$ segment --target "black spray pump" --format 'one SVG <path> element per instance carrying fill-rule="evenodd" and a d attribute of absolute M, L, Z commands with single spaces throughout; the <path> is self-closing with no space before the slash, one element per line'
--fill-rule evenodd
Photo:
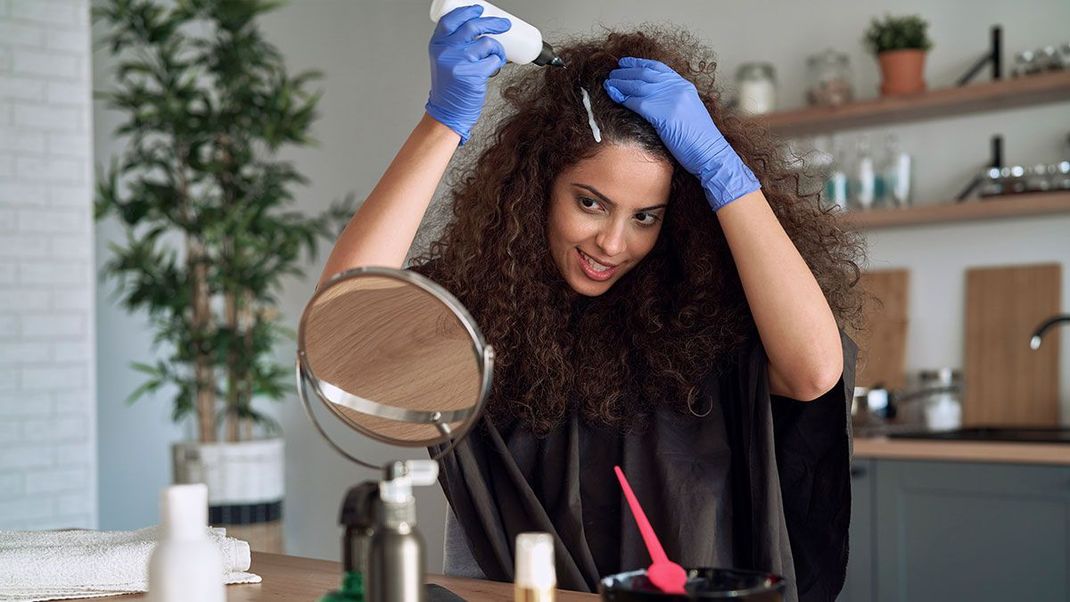
<path fill-rule="evenodd" d="M 548 66 L 564 67 L 565 65 L 564 61 L 556 54 L 556 52 L 550 44 L 543 42 L 543 46 L 542 50 L 536 59 L 532 61 L 535 64 L 541 66 Z"/>
<path fill-rule="evenodd" d="M 342 542 L 343 568 L 342 585 L 340 589 L 332 591 L 320 598 L 318 602 L 361 602 L 365 601 L 366 579 L 368 568 L 368 553 L 371 537 L 382 516 L 381 503 L 379 497 L 379 483 L 375 481 L 366 481 L 349 489 L 344 500 L 340 514 L 340 524 L 345 528 Z"/>
<path fill-rule="evenodd" d="M 341 510 L 340 523 L 345 529 L 343 539 L 343 567 L 346 572 L 354 571 L 366 576 L 370 538 L 381 516 L 381 503 L 379 497 L 379 483 L 375 481 L 367 481 L 351 488 L 348 491 Z"/>

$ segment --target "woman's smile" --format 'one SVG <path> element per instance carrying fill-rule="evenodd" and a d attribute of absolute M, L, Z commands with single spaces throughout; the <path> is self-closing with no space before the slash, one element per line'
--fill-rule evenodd
<path fill-rule="evenodd" d="M 600 282 L 608 280 L 613 277 L 617 270 L 618 264 L 604 263 L 596 260 L 577 246 L 576 250 L 583 272 L 587 277 Z"/>
<path fill-rule="evenodd" d="M 619 265 L 608 264 L 597 261 L 592 257 L 577 247 L 577 255 L 582 269 L 586 276 L 596 281 L 604 281 L 610 279 L 616 272 Z"/>

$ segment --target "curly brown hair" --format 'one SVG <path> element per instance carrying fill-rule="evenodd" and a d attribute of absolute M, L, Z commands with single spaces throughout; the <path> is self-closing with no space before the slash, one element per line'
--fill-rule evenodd
<path fill-rule="evenodd" d="M 840 325 L 858 325 L 862 299 L 856 288 L 863 249 L 857 236 L 840 228 L 835 216 L 820 208 L 816 192 L 802 193 L 799 173 L 788 168 L 781 146 L 766 130 L 723 106 L 715 84 L 713 53 L 683 29 L 661 26 L 573 41 L 559 48 L 567 68 L 515 68 L 502 85 L 503 106 L 483 118 L 496 125 L 475 159 L 456 174 L 450 222 L 427 252 L 415 258 L 411 267 L 446 287 L 470 310 L 496 354 L 496 373 L 487 410 L 497 419 L 522 421 L 538 433 L 547 433 L 572 409 L 596 424 L 633 427 L 658 404 L 672 403 L 684 411 L 695 397 L 700 380 L 717 366 L 729 366 L 741 347 L 758 336 L 727 241 L 697 179 L 681 169 L 646 120 L 610 99 L 601 84 L 623 55 L 660 60 L 692 82 L 721 132 L 757 177 L 778 219 L 815 275 Z M 675 167 L 664 225 L 654 249 L 606 293 L 598 298 L 577 297 L 564 281 L 548 251 L 546 229 L 552 186 L 558 173 L 598 152 L 581 99 L 580 87 L 587 89 L 605 144 L 633 144 Z"/>

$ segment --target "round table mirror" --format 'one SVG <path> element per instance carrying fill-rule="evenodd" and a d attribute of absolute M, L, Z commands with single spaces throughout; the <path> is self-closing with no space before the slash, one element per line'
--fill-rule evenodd
<path fill-rule="evenodd" d="M 438 456 L 447 453 L 478 418 L 489 392 L 493 367 L 493 350 L 483 339 L 473 319 L 456 298 L 438 284 L 414 272 L 385 268 L 359 268 L 338 274 L 322 286 L 307 304 L 298 328 L 298 392 L 315 426 L 336 450 L 362 465 L 373 466 L 344 451 L 329 437 L 314 416 L 305 393 L 306 386 L 342 422 L 366 436 L 391 445 L 406 447 L 427 447 L 448 444 Z"/>

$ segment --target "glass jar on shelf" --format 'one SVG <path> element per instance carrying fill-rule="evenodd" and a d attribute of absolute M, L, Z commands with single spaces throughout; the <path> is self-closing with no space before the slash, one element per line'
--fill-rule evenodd
<path fill-rule="evenodd" d="M 1002 182 L 1002 194 L 1019 194 L 1026 191 L 1025 170 L 1022 166 L 1001 167 L 1000 174 Z"/>
<path fill-rule="evenodd" d="M 851 102 L 853 98 L 853 88 L 850 62 L 847 54 L 830 49 L 827 49 L 819 53 L 808 57 L 807 62 L 809 85 L 807 91 L 807 101 L 810 106 L 837 106 Z"/>
<path fill-rule="evenodd" d="M 1025 181 L 1025 192 L 1045 192 L 1051 189 L 1051 179 L 1049 176 L 1049 166 L 1044 164 L 1038 164 L 1034 166 L 1026 168 L 1024 177 Z"/>
<path fill-rule="evenodd" d="M 981 181 L 979 189 L 979 193 L 981 197 L 997 196 L 1003 193 L 1003 182 L 1000 168 L 994 167 L 989 167 L 982 170 L 980 174 Z"/>
<path fill-rule="evenodd" d="M 1039 66 L 1042 71 L 1057 71 L 1062 68 L 1059 53 L 1055 46 L 1045 46 L 1037 51 Z"/>
<path fill-rule="evenodd" d="M 738 99 L 737 106 L 741 112 L 752 115 L 758 115 L 772 112 L 776 107 L 776 85 L 775 70 L 770 63 L 759 62 L 743 63 L 737 71 L 736 80 Z"/>
<path fill-rule="evenodd" d="M 1025 50 L 1016 54 L 1014 64 L 1012 71 L 1012 76 L 1016 77 L 1035 74 L 1040 71 L 1036 54 L 1030 50 Z"/>
<path fill-rule="evenodd" d="M 1065 42 L 1059 46 L 1058 50 L 1059 60 L 1059 67 L 1064 70 L 1070 69 L 1070 42 Z"/>
<path fill-rule="evenodd" d="M 1052 189 L 1061 190 L 1070 190 L 1070 161 L 1062 161 L 1054 165 L 1055 169 L 1052 176 Z"/>

